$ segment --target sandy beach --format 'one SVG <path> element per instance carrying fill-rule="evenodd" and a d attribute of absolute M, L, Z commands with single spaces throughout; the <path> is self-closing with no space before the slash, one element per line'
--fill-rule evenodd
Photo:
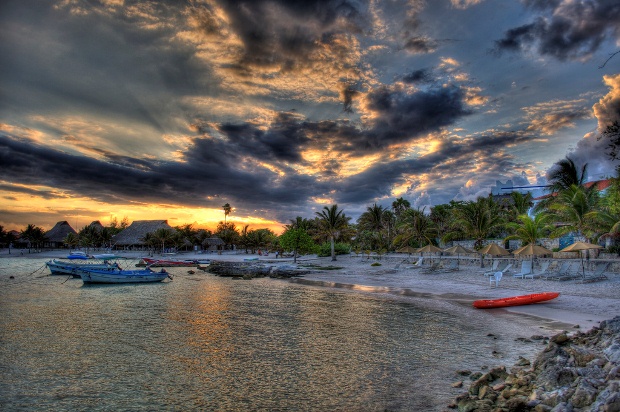
<path fill-rule="evenodd" d="M 521 315 L 525 321 L 535 324 L 543 324 L 549 328 L 586 331 L 603 321 L 620 315 L 620 274 L 607 272 L 607 279 L 591 283 L 582 283 L 577 279 L 565 281 L 557 281 L 537 279 L 517 279 L 512 276 L 519 270 L 512 270 L 505 274 L 496 288 L 482 273 L 490 268 L 480 269 L 479 261 L 461 262 L 459 271 L 427 273 L 422 269 L 412 267 L 406 261 L 414 262 L 416 258 L 398 254 L 393 254 L 377 260 L 359 256 L 338 256 L 337 261 L 332 262 L 330 257 L 305 256 L 297 260 L 299 265 L 312 269 L 311 273 L 289 281 L 320 286 L 346 288 L 366 293 L 379 293 L 423 299 L 443 300 L 461 304 L 470 310 L 472 301 L 479 299 L 490 299 L 548 291 L 560 292 L 560 298 L 542 304 L 487 310 L 492 315 L 502 316 L 507 313 Z M 231 261 L 242 261 L 251 257 L 267 264 L 292 264 L 292 258 L 276 259 L 274 255 L 262 256 L 237 252 L 211 253 L 196 253 L 190 252 L 155 257 L 183 259 L 205 259 Z M 24 251 L 23 258 L 58 258 L 67 256 L 67 251 L 46 251 L 35 253 Z M 135 259 L 145 256 L 144 252 L 129 252 L 119 251 L 117 255 L 130 259 Z M 6 249 L 0 252 L 0 257 L 21 257 L 20 250 L 12 250 L 10 255 Z M 379 262 L 381 266 L 372 266 L 372 262 Z"/>

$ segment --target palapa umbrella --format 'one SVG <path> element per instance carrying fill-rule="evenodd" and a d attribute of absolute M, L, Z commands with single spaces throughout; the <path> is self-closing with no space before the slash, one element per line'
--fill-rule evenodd
<path fill-rule="evenodd" d="M 584 250 L 599 249 L 603 249 L 602 246 L 585 242 L 576 242 L 563 249 L 559 252 L 571 252 L 576 251 L 580 252 Z M 585 279 L 585 268 L 583 258 L 583 254 L 580 253 L 581 257 L 582 267 L 582 275 Z"/>
<path fill-rule="evenodd" d="M 532 256 L 532 269 L 534 264 L 533 260 L 535 256 L 540 256 L 554 253 L 552 251 L 541 246 L 530 243 L 526 245 L 519 248 L 513 252 L 514 255 L 525 256 Z"/>
<path fill-rule="evenodd" d="M 396 251 L 398 253 L 407 253 L 410 255 L 413 253 L 417 252 L 418 249 L 414 248 L 410 246 L 406 246 L 402 248 L 401 248 Z"/>
<path fill-rule="evenodd" d="M 507 255 L 511 254 L 507 250 L 500 246 L 494 243 L 490 243 L 478 251 L 481 255 L 481 268 L 484 267 L 483 259 L 483 255 L 487 254 L 489 255 L 496 256 Z"/>
<path fill-rule="evenodd" d="M 444 251 L 441 249 L 431 244 L 429 244 L 417 250 L 417 252 L 420 252 L 421 254 L 426 253 L 438 253 Z"/>
<path fill-rule="evenodd" d="M 460 245 L 456 245 L 451 247 L 444 250 L 445 253 L 453 254 L 457 254 L 457 266 L 459 263 L 459 258 L 461 253 L 474 253 L 470 250 L 465 248 Z"/>
<path fill-rule="evenodd" d="M 514 251 L 513 254 L 523 256 L 539 256 L 553 253 L 552 251 L 541 246 L 530 243 Z"/>

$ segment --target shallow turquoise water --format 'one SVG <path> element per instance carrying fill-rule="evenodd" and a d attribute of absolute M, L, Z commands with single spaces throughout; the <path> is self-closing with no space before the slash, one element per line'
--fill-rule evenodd
<path fill-rule="evenodd" d="M 175 281 L 154 284 L 89 286 L 76 279 L 47 275 L 43 259 L 0 259 L 0 410 L 213 410 L 393 411 L 440 410 L 455 392 L 448 384 L 456 379 L 454 370 L 476 367 L 503 343 L 487 337 L 488 325 L 474 323 L 452 310 L 426 308 L 412 300 L 393 299 L 379 295 L 300 285 L 272 279 L 236 280 L 199 273 L 189 275 L 186 268 L 171 269 Z"/>

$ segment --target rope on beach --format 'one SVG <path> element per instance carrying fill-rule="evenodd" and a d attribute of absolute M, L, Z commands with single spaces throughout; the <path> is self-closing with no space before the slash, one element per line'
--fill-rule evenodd
<path fill-rule="evenodd" d="M 45 267 L 46 269 L 46 264 L 43 265 L 43 266 L 37 269 L 31 273 L 25 276 L 31 276 L 35 274 L 40 271 L 42 271 Z"/>

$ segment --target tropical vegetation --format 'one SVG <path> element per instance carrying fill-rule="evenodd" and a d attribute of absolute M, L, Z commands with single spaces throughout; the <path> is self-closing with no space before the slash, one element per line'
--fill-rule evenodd
<path fill-rule="evenodd" d="M 224 249 L 236 248 L 251 253 L 261 250 L 288 253 L 295 257 L 305 253 L 315 253 L 337 259 L 337 255 L 355 252 L 368 254 L 372 252 L 379 254 L 407 247 L 418 248 L 429 244 L 442 245 L 454 240 L 473 240 L 475 249 L 481 248 L 487 239 L 520 240 L 522 244 L 536 243 L 542 238 L 556 238 L 571 234 L 592 242 L 608 239 L 615 245 L 620 239 L 620 180 L 618 175 L 611 179 L 611 186 L 603 193 L 594 185 L 586 183 L 588 164 L 578 165 L 568 157 L 559 161 L 549 170 L 547 196 L 535 203 L 530 194 L 514 192 L 506 196 L 495 197 L 490 195 L 467 201 L 455 201 L 426 208 L 412 207 L 409 201 L 400 197 L 387 204 L 372 203 L 354 223 L 337 204 L 326 206 L 311 217 L 298 216 L 286 223 L 280 236 L 266 228 L 253 229 L 246 225 L 241 228 L 227 218 L 234 209 L 228 202 L 223 206 L 224 218 L 213 232 L 184 225 L 171 229 L 160 229 L 145 235 L 143 241 L 153 250 L 202 248 L 211 237 L 220 238 Z M 120 224 L 115 218 L 109 226 L 101 228 L 86 226 L 76 234 L 70 233 L 63 242 L 67 247 L 112 248 L 114 235 L 129 225 L 126 217 Z M 45 242 L 44 230 L 30 223 L 20 234 L 20 244 L 29 248 L 40 248 Z M 0 225 L 0 245 L 5 247 L 14 240 Z"/>

